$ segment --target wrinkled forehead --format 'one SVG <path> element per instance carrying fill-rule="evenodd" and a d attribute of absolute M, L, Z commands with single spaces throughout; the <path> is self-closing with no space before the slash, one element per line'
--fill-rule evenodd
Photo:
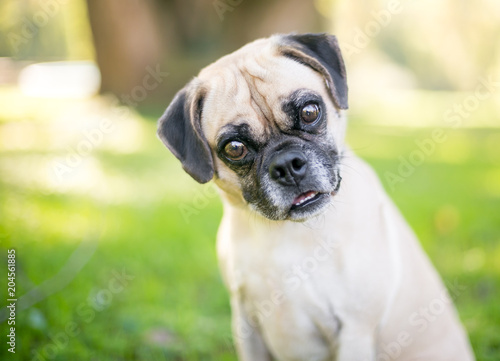
<path fill-rule="evenodd" d="M 202 112 L 202 129 L 209 144 L 214 145 L 218 136 L 225 126 L 232 125 L 251 124 L 251 128 L 257 137 L 264 137 L 273 128 L 286 129 L 290 122 L 282 108 L 293 93 L 300 89 L 310 90 L 320 95 L 327 102 L 328 96 L 325 82 L 321 75 L 305 65 L 279 54 L 276 50 L 269 46 L 239 53 L 234 53 L 221 59 L 217 62 L 202 70 L 198 78 L 206 92 Z"/>

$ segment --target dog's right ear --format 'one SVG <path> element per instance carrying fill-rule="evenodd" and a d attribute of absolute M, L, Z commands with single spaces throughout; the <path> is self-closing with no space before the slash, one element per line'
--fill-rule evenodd
<path fill-rule="evenodd" d="M 209 145 L 202 132 L 200 122 L 204 96 L 202 89 L 195 92 L 189 92 L 189 85 L 178 92 L 158 122 L 158 128 L 157 133 L 160 139 L 173 154 L 181 161 L 183 169 L 197 181 L 200 183 L 206 183 L 212 179 L 214 172 L 213 161 Z"/>
<path fill-rule="evenodd" d="M 348 90 L 345 66 L 338 43 L 337 38 L 332 35 L 322 33 L 320 34 L 296 34 L 282 35 L 278 38 L 280 42 L 279 45 L 282 54 L 314 69 L 323 75 L 336 105 L 340 109 L 348 109 Z"/>

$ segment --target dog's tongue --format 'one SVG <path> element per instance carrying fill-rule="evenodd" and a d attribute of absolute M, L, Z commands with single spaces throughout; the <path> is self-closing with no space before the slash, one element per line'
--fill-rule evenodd
<path fill-rule="evenodd" d="M 316 196 L 318 192 L 313 191 L 309 191 L 300 195 L 294 199 L 293 204 L 295 206 L 297 206 L 312 198 Z"/>

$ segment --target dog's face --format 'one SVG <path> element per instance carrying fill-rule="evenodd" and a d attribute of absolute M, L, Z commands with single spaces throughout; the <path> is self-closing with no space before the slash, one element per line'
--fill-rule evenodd
<path fill-rule="evenodd" d="M 302 35 L 280 35 L 254 42 L 208 66 L 178 94 L 160 120 L 158 134 L 165 144 L 181 161 L 185 170 L 199 182 L 206 182 L 213 178 L 232 202 L 247 205 L 271 220 L 304 220 L 323 211 L 340 186 L 339 164 L 346 121 L 341 110 L 347 108 L 347 88 L 343 63 L 335 38 L 327 35 L 306 34 Z"/>

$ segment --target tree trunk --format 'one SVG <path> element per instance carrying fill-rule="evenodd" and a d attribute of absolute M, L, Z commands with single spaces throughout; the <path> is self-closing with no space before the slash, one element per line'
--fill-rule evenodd
<path fill-rule="evenodd" d="M 159 48 L 161 43 L 154 16 L 154 3 L 150 0 L 87 0 L 88 10 L 96 54 L 96 59 L 101 72 L 101 92 L 111 92 L 120 96 L 129 95 L 134 87 L 142 84 L 148 66 L 153 66 L 161 61 Z"/>

